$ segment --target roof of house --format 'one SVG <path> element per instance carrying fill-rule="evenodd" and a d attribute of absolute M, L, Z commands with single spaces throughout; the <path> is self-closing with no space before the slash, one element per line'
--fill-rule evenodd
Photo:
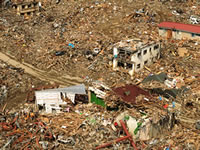
<path fill-rule="evenodd" d="M 115 92 L 115 94 L 121 97 L 123 101 L 130 103 L 133 103 L 134 105 L 137 96 L 142 95 L 146 95 L 144 96 L 150 97 L 150 96 L 149 92 L 146 91 L 135 85 L 129 84 L 131 85 L 127 85 L 120 87 L 115 88 L 111 89 Z"/>
<path fill-rule="evenodd" d="M 59 92 L 67 93 L 78 94 L 86 94 L 85 87 L 85 85 L 83 84 L 79 84 L 81 85 L 77 85 L 63 88 L 51 89 L 43 90 L 39 91 L 35 91 L 35 93 L 48 92 L 54 92 L 52 93 Z"/>
<path fill-rule="evenodd" d="M 124 50 L 133 51 L 137 51 L 139 49 L 144 48 L 148 46 L 156 43 L 156 41 L 145 40 L 143 39 L 139 39 L 135 38 L 137 39 L 131 39 L 123 40 L 117 43 L 116 43 L 114 47 L 121 48 Z"/>
<path fill-rule="evenodd" d="M 174 29 L 182 31 L 196 33 L 200 34 L 200 26 L 198 25 L 186 24 L 171 22 L 163 22 L 158 25 L 160 29 L 161 28 Z"/>

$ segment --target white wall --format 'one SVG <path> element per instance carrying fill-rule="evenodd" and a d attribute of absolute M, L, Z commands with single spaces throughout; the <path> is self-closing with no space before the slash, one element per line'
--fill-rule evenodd
<path fill-rule="evenodd" d="M 155 60 L 160 58 L 160 43 L 155 43 L 157 44 L 154 44 L 145 48 L 144 48 L 140 50 L 131 57 L 131 61 L 134 61 L 135 63 L 135 72 L 137 72 L 143 68 L 145 66 L 143 65 L 148 65 L 152 64 Z M 157 45 L 159 47 L 156 49 L 153 48 Z M 140 68 L 137 67 L 140 66 Z M 147 64 L 146 62 L 147 60 Z"/>
<path fill-rule="evenodd" d="M 36 103 L 37 105 L 40 104 L 40 105 L 47 104 L 58 104 L 63 103 L 62 99 L 61 98 L 60 92 L 44 92 L 36 91 L 35 94 L 36 99 Z"/>
<path fill-rule="evenodd" d="M 129 73 L 131 76 L 135 73 L 133 72 L 137 72 L 142 69 L 143 69 L 144 65 L 148 65 L 152 64 L 155 60 L 160 58 L 160 53 L 161 45 L 160 43 L 156 43 L 154 44 L 153 44 L 149 46 L 139 50 L 133 54 L 132 53 L 131 60 L 132 62 L 133 60 L 133 64 L 132 69 L 129 70 Z M 118 51 L 116 47 L 115 49 L 114 47 L 113 52 L 114 57 L 113 62 L 113 70 L 117 70 L 118 68 L 118 58 L 116 56 L 118 55 Z M 158 48 L 156 49 L 153 48 L 156 46 L 158 46 Z M 138 65 L 140 65 L 140 68 L 138 68 Z M 147 64 L 146 62 L 147 60 Z"/>

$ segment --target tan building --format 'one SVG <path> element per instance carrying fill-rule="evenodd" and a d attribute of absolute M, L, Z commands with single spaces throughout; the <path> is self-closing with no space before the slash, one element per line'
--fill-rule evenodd
<path fill-rule="evenodd" d="M 158 25 L 159 29 L 159 35 L 162 37 L 166 37 L 164 38 L 170 39 L 172 38 L 180 40 L 181 39 L 185 39 L 200 40 L 200 26 L 198 25 L 185 24 L 172 22 L 163 22 Z"/>

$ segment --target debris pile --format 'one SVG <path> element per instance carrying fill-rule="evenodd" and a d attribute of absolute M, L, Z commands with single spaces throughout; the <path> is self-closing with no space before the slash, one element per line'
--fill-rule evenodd
<path fill-rule="evenodd" d="M 0 135 L 0 149 L 118 149 L 196 149 L 200 149 L 200 118 L 200 85 L 200 58 L 199 25 L 200 1 L 172 0 L 141 1 L 125 0 L 89 1 L 85 0 L 78 1 L 70 0 L 20 1 L 12 0 L 1 1 L 0 26 Z M 182 28 L 187 29 L 187 34 L 182 32 Z M 177 24 L 176 28 L 168 26 Z M 188 38 L 181 38 L 184 34 Z M 183 25 L 191 23 L 196 25 Z"/>

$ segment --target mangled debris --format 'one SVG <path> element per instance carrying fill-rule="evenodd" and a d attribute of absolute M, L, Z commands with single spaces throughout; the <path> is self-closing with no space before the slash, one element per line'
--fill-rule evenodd
<path fill-rule="evenodd" d="M 100 81 L 96 81 L 91 84 L 93 85 L 88 88 L 88 92 L 89 102 L 94 103 L 98 105 L 100 105 L 104 107 L 106 106 L 104 100 L 108 91 L 110 91 L 110 88 L 102 82 Z"/>
<path fill-rule="evenodd" d="M 13 3 L 12 7 L 14 8 L 12 9 L 16 9 L 17 15 L 28 17 L 26 16 L 33 16 L 34 13 L 39 11 L 39 5 L 40 1 L 39 3 L 36 1 L 29 1 L 25 2 L 17 2 Z"/>
<path fill-rule="evenodd" d="M 1 42 L 0 46 L 2 51 L 9 53 L 21 62 L 29 63 L 38 68 L 49 71 L 57 76 L 62 76 L 67 73 L 71 76 L 78 76 L 89 81 L 101 79 L 109 88 L 101 85 L 90 84 L 88 97 L 92 103 L 85 104 L 81 103 L 88 98 L 87 95 L 75 94 L 75 103 L 81 101 L 79 104 L 75 105 L 69 98 L 65 99 L 62 95 L 53 102 L 56 103 L 61 99 L 66 103 L 64 107 L 58 106 L 63 113 L 55 113 L 45 114 L 41 117 L 42 113 L 38 114 L 43 122 L 55 132 L 53 142 L 49 139 L 45 140 L 43 138 L 44 133 L 38 131 L 36 135 L 37 141 L 32 138 L 26 137 L 27 133 L 10 136 L 4 135 L 12 131 L 3 131 L 0 137 L 0 143 L 2 148 L 13 149 L 12 140 L 19 137 L 14 148 L 17 149 L 23 148 L 23 144 L 27 144 L 23 137 L 27 138 L 32 140 L 25 149 L 50 149 L 55 146 L 55 149 L 92 149 L 96 148 L 103 143 L 114 146 L 107 149 L 131 149 L 131 145 L 136 149 L 199 149 L 199 118 L 199 80 L 199 42 L 191 40 L 191 36 L 198 37 L 198 34 L 186 33 L 190 40 L 180 39 L 184 35 L 182 31 L 166 28 L 164 36 L 171 35 L 167 30 L 172 30 L 172 36 L 172 40 L 163 40 L 162 44 L 164 49 L 163 51 L 158 51 L 162 53 L 162 59 L 155 60 L 154 64 L 147 67 L 148 63 L 140 71 L 136 71 L 129 66 L 130 57 L 128 51 L 124 51 L 128 54 L 120 58 L 128 58 L 123 62 L 119 61 L 118 67 L 120 71 L 113 72 L 112 68 L 113 60 L 113 49 L 111 50 L 106 46 L 118 48 L 119 47 L 112 44 L 120 41 L 125 37 L 129 39 L 137 38 L 142 39 L 146 39 L 159 44 L 158 24 L 162 21 L 170 20 L 186 24 L 190 22 L 194 24 L 199 24 L 199 2 L 195 1 L 178 0 L 163 0 L 147 2 L 143 0 L 139 1 L 118 1 L 114 0 L 93 2 L 94 1 L 63 1 L 57 0 L 55 5 L 52 5 L 53 1 L 41 1 L 50 5 L 45 10 L 34 16 L 29 20 L 24 20 L 27 18 L 10 14 L 10 10 L 1 11 L 0 26 Z M 23 72 L 19 73 L 20 68 L 5 68 L 1 70 L 1 94 L 10 96 L 6 101 L 12 98 L 20 95 L 19 90 L 25 91 L 34 85 L 37 87 L 45 84 L 41 83 L 38 86 L 32 83 L 32 77 L 26 77 Z M 12 121 L 14 119 L 7 114 L 3 114 L 1 120 L 7 127 L 13 126 Z M 23 129 L 29 130 L 29 132 L 35 131 L 35 127 L 30 119 L 26 124 L 21 123 L 22 119 L 17 122 L 24 125 Z M 114 119 L 127 109 L 128 113 L 118 121 Z M 36 12 L 31 7 L 26 10 L 25 16 Z M 132 78 L 128 77 L 126 72 L 133 73 Z M 145 63 L 144 57 L 141 57 L 141 63 Z M 42 89 L 32 89 L 32 93 Z M 5 103 L 2 110 L 7 110 Z M 54 112 L 53 105 L 50 112 Z M 40 2 L 36 7 L 41 7 Z M 118 83 L 123 83 L 123 85 L 118 86 Z M 28 99 L 33 101 L 33 96 Z M 5 0 L 9 6 L 9 0 Z M 28 103 L 25 108 L 30 107 Z M 7 117 L 6 124 L 4 117 Z M 141 64 L 137 66 L 142 68 Z M 153 43 L 147 42 L 148 45 Z M 178 123 L 174 124 L 177 119 Z"/>

